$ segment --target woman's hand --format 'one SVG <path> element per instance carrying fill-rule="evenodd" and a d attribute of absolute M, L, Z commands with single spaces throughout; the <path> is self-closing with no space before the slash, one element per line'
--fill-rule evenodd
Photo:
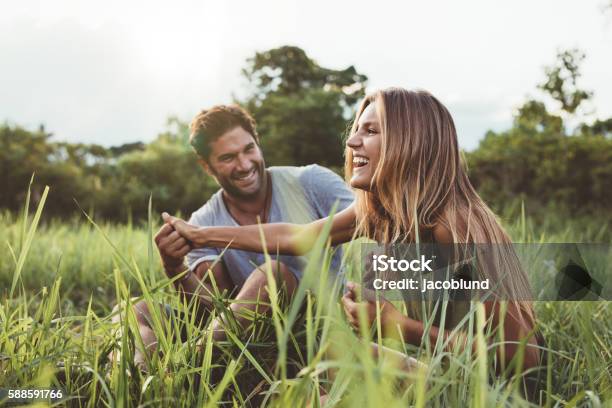
<path fill-rule="evenodd" d="M 355 329 L 359 329 L 360 325 L 359 316 L 359 308 L 364 308 L 366 320 L 369 329 L 375 321 L 376 317 L 376 300 L 374 292 L 368 289 L 362 289 L 359 285 L 353 282 L 347 282 L 347 291 L 342 298 L 343 307 L 348 321 Z M 383 335 L 391 334 L 398 331 L 396 329 L 398 323 L 401 327 L 407 318 L 390 302 L 381 297 L 379 298 L 380 310 L 381 326 L 383 330 Z M 363 290 L 363 302 L 358 302 L 358 291 Z"/>
<path fill-rule="evenodd" d="M 192 225 L 179 218 L 172 216 L 165 212 L 161 214 L 163 221 L 173 227 L 173 229 L 177 232 L 184 238 L 188 241 L 193 248 L 199 248 L 204 247 L 206 243 L 202 228 Z"/>

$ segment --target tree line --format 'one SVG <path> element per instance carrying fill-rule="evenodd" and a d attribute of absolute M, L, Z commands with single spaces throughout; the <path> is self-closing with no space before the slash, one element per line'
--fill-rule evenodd
<path fill-rule="evenodd" d="M 80 212 L 79 207 L 98 218 L 120 221 L 146 218 L 150 196 L 156 211 L 163 210 L 188 215 L 204 203 L 219 187 L 200 168 L 188 143 L 188 124 L 174 117 L 169 119 L 167 129 L 150 143 L 132 143 L 108 148 L 98 145 L 54 141 L 43 126 L 34 131 L 8 124 L 0 125 L 0 208 L 17 211 L 24 205 L 30 178 L 35 173 L 32 195 L 35 201 L 45 185 L 52 187 L 44 210 L 48 216 L 69 217 Z M 512 126 L 503 132 L 488 131 L 476 150 L 464 152 L 471 179 L 486 201 L 498 210 L 513 206 L 522 199 L 534 211 L 552 209 L 568 214 L 610 214 L 612 198 L 612 118 L 590 124 L 582 123 L 568 130 L 566 123 L 580 117 L 580 111 L 594 93 L 578 87 L 579 69 L 584 56 L 579 50 L 565 50 L 558 53 L 555 63 L 545 69 L 546 80 L 538 87 L 559 106 L 557 114 L 550 112 L 543 101 L 530 99 L 517 109 Z M 368 78 L 352 66 L 338 70 L 322 67 L 298 47 L 286 46 L 257 53 L 248 59 L 242 72 L 249 85 L 248 97 L 238 101 L 256 117 L 267 165 L 299 165 L 318 163 L 329 167 L 341 174 L 343 162 L 343 142 L 357 103 L 364 95 Z"/>

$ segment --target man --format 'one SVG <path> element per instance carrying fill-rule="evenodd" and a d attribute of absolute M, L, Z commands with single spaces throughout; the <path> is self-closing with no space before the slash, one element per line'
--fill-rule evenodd
<path fill-rule="evenodd" d="M 337 212 L 348 207 L 353 200 L 353 195 L 341 178 L 328 169 L 315 165 L 300 167 L 266 167 L 254 119 L 244 110 L 237 106 L 218 105 L 197 115 L 191 125 L 190 141 L 204 170 L 215 179 L 221 188 L 204 206 L 192 214 L 189 224 L 219 226 L 256 224 L 260 219 L 262 223 L 273 222 L 305 223 L 328 216 L 334 203 L 338 202 Z M 222 251 L 212 248 L 192 249 L 188 242 L 166 222 L 154 238 L 166 273 L 171 279 L 184 272 L 175 282 L 177 289 L 188 297 L 195 296 L 204 310 L 211 310 L 210 295 L 213 291 L 213 283 L 219 291 L 236 294 L 230 308 L 239 324 L 245 323 L 243 316 L 245 309 L 263 311 L 262 306 L 253 301 L 265 303 L 269 301 L 265 268 L 272 268 L 280 287 L 284 287 L 289 297 L 296 288 L 304 266 L 304 260 L 298 257 L 272 255 L 271 265 L 265 265 L 264 254 L 229 249 Z M 141 302 L 134 305 L 143 342 L 147 348 L 154 349 L 156 342 L 149 311 L 145 303 Z M 212 324 L 214 339 L 224 338 L 223 323 L 218 317 Z M 340 250 L 335 252 L 331 267 L 338 269 L 341 256 Z M 136 360 L 145 361 L 137 351 Z"/>

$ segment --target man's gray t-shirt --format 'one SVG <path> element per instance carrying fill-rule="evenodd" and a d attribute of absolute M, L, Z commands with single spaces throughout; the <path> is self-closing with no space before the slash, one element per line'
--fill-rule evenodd
<path fill-rule="evenodd" d="M 305 224 L 328 216 L 335 202 L 338 200 L 337 213 L 352 204 L 354 198 L 352 192 L 343 180 L 329 169 L 314 164 L 302 167 L 271 167 L 267 169 L 271 177 L 272 191 L 268 222 L 273 223 L 283 222 L 299 224 Z M 234 284 L 240 287 L 255 267 L 265 262 L 263 254 L 227 248 L 223 254 L 222 260 Z M 209 199 L 206 204 L 192 214 L 188 223 L 203 226 L 235 226 L 239 225 L 231 215 L 224 202 L 221 189 Z M 214 248 L 199 248 L 190 252 L 187 257 L 189 268 L 193 271 L 202 262 L 216 260 L 224 249 Z M 302 276 L 306 258 L 282 255 L 278 259 L 285 264 L 298 279 Z M 331 268 L 337 271 L 340 265 L 341 251 L 337 249 L 331 263 Z M 275 254 L 270 254 L 271 258 L 276 259 Z"/>

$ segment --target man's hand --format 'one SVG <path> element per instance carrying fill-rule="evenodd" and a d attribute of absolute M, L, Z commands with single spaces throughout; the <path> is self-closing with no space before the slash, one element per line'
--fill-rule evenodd
<path fill-rule="evenodd" d="M 184 257 L 192 248 L 186 239 L 181 236 L 170 224 L 164 224 L 157 233 L 154 239 L 162 260 L 166 273 L 170 278 L 182 271 L 184 264 Z"/>
<path fill-rule="evenodd" d="M 359 316 L 359 309 L 363 307 L 365 314 L 368 330 L 374 323 L 376 319 L 376 301 L 375 294 L 370 289 L 362 289 L 359 285 L 353 282 L 347 282 L 347 291 L 341 299 L 346 316 L 348 321 L 355 329 L 359 329 L 360 325 Z M 384 332 L 394 328 L 404 320 L 407 319 L 393 304 L 381 297 L 379 300 L 380 310 L 381 326 Z M 358 293 L 363 290 L 362 297 L 364 301 L 359 301 Z"/>
<path fill-rule="evenodd" d="M 201 232 L 202 231 L 199 227 L 192 225 L 181 219 L 170 215 L 165 212 L 161 214 L 164 222 L 168 225 L 181 236 L 185 239 L 185 241 L 189 244 L 191 248 L 197 248 L 202 247 L 201 243 L 202 239 Z"/>

